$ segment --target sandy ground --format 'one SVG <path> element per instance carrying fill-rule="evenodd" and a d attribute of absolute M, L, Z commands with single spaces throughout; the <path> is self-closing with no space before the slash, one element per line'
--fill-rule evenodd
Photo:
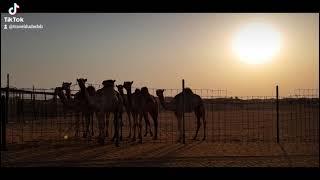
<path fill-rule="evenodd" d="M 135 142 L 122 143 L 120 147 L 116 147 L 110 142 L 102 146 L 98 145 L 95 141 L 80 140 L 76 141 L 68 139 L 64 142 L 54 143 L 49 142 L 33 143 L 23 144 L 25 145 L 12 144 L 8 146 L 8 151 L 1 152 L 1 167 L 8 167 L 57 166 L 88 167 L 158 167 L 319 167 L 319 144 L 284 144 L 280 145 L 275 143 L 209 143 L 201 141 L 196 141 L 186 144 L 179 144 L 155 143 L 151 141 L 147 141 L 142 144 Z"/>
<path fill-rule="evenodd" d="M 195 133 L 196 121 L 193 113 L 186 114 L 186 145 L 176 143 L 177 131 L 177 122 L 172 112 L 160 112 L 159 117 L 159 132 L 157 141 L 152 141 L 150 136 L 143 138 L 143 144 L 125 141 L 117 148 L 107 139 L 105 146 L 99 146 L 96 141 L 88 141 L 84 139 L 73 139 L 75 123 L 75 118 L 56 117 L 45 119 L 29 117 L 23 117 L 24 123 L 18 123 L 11 119 L 13 123 L 8 123 L 7 130 L 8 151 L 1 152 L 1 166 L 8 167 L 47 166 L 79 166 L 84 167 L 109 166 L 177 167 L 282 167 L 319 167 L 319 108 L 311 108 L 289 107 L 294 109 L 280 113 L 279 135 L 282 145 L 276 144 L 276 114 L 274 109 L 240 109 L 237 105 L 226 110 L 209 111 L 206 115 L 207 125 L 207 141 L 200 141 L 204 134 L 201 126 L 197 141 L 191 140 Z M 128 136 L 128 122 L 126 114 L 124 114 L 124 137 Z M 98 133 L 97 121 L 94 121 L 95 137 Z M 112 121 L 110 121 L 109 130 L 112 135 Z M 68 135 L 68 139 L 64 140 L 64 135 Z M 150 118 L 151 125 L 153 125 L 152 119 Z M 83 131 L 81 124 L 79 129 Z"/>

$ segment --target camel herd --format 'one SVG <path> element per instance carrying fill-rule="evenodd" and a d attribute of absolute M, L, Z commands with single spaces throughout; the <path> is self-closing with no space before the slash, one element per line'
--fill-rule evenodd
<path fill-rule="evenodd" d="M 122 84 L 116 85 L 117 91 L 115 89 L 115 80 L 106 80 L 102 82 L 103 87 L 97 90 L 92 86 L 85 87 L 87 79 L 81 78 L 77 80 L 80 90 L 72 98 L 70 87 L 72 83 L 63 82 L 61 87 L 55 87 L 55 93 L 60 99 L 63 104 L 63 108 L 65 112 L 70 112 L 75 114 L 76 121 L 75 126 L 75 136 L 79 137 L 80 115 L 81 113 L 85 118 L 85 126 L 86 128 L 82 136 L 90 138 L 94 136 L 93 127 L 93 118 L 95 113 L 98 124 L 99 133 L 98 138 L 98 144 L 104 144 L 105 138 L 109 136 L 108 127 L 110 114 L 113 114 L 114 133 L 112 139 L 116 146 L 120 146 L 118 142 L 122 140 L 122 127 L 123 125 L 122 116 L 125 111 L 128 117 L 129 131 L 128 138 L 135 142 L 137 134 L 140 143 L 142 143 L 142 118 L 144 119 L 145 125 L 145 132 L 144 136 L 151 135 L 155 141 L 158 137 L 158 116 L 159 112 L 157 99 L 152 95 L 149 92 L 147 87 L 138 88 L 133 92 L 131 92 L 133 81 L 126 81 Z M 201 125 L 201 118 L 203 123 L 204 132 L 203 141 L 206 137 L 206 130 L 205 109 L 203 101 L 199 95 L 193 93 L 190 88 L 185 88 L 185 93 L 178 93 L 170 102 L 166 102 L 163 93 L 165 89 L 157 89 L 156 93 L 161 104 L 165 110 L 173 111 L 177 119 L 179 136 L 177 141 L 181 142 L 183 133 L 181 131 L 182 120 L 183 112 L 194 112 L 197 120 L 197 128 L 194 138 L 195 140 Z M 152 132 L 149 119 L 149 115 L 153 118 L 154 134 Z M 90 131 L 90 121 L 91 123 L 91 134 Z M 126 94 L 124 93 L 124 89 L 126 90 Z"/>

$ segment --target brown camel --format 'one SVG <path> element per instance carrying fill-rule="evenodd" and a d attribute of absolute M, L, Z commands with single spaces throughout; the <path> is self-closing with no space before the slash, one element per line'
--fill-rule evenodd
<path fill-rule="evenodd" d="M 79 100 L 75 99 L 68 99 L 64 93 L 62 87 L 56 87 L 55 90 L 55 95 L 57 95 L 60 99 L 63 105 L 64 112 L 68 112 L 75 113 L 75 136 L 78 137 L 79 135 L 79 129 L 80 115 L 78 115 L 82 112 L 82 108 L 81 103 Z"/>
<path fill-rule="evenodd" d="M 156 98 L 150 94 L 147 87 L 142 87 L 141 90 L 141 95 L 140 95 L 142 100 L 141 103 L 142 101 L 141 107 L 142 105 L 143 115 L 145 120 L 146 128 L 146 132 L 145 137 L 147 134 L 147 126 L 149 126 L 150 134 L 152 137 L 152 132 L 150 126 L 149 118 L 148 117 L 148 113 L 149 113 L 153 120 L 154 124 L 154 130 L 155 134 L 153 138 L 154 140 L 157 139 L 158 121 L 158 104 Z"/>
<path fill-rule="evenodd" d="M 131 136 L 131 128 L 132 130 L 131 125 L 132 127 L 131 122 L 131 107 L 128 101 L 128 97 L 126 93 L 125 95 L 123 89 L 124 88 L 123 85 L 118 85 L 116 86 L 118 90 L 118 91 L 121 96 L 123 100 L 123 104 L 127 113 L 129 125 L 129 133 L 128 138 L 132 137 Z M 122 125 L 121 126 L 122 128 Z"/>
<path fill-rule="evenodd" d="M 109 88 L 110 86 L 114 87 L 114 84 L 115 80 L 106 80 L 102 82 L 103 88 L 102 88 L 96 91 L 98 95 L 102 95 L 104 89 Z M 109 126 L 110 112 L 105 112 L 104 117 L 105 117 L 106 133 L 106 137 L 109 137 Z M 123 124 L 122 119 L 123 108 L 120 108 L 118 114 L 119 112 L 118 116 L 120 120 L 120 129 L 121 133 L 120 136 L 120 140 L 122 140 L 122 135 L 123 133 L 122 128 Z M 123 105 L 123 99 L 119 92 L 115 91 L 114 91 L 116 94 L 118 98 L 121 102 Z M 115 132 L 114 130 L 114 134 L 111 140 L 112 141 L 114 141 L 115 137 Z"/>
<path fill-rule="evenodd" d="M 95 135 L 94 134 L 93 122 L 94 110 L 93 108 L 89 106 L 88 102 L 85 99 L 84 94 L 85 93 L 80 90 L 74 95 L 74 99 L 80 102 L 81 107 L 82 119 L 82 127 L 86 127 L 86 129 L 84 131 L 83 136 L 84 138 L 88 136 L 87 135 L 88 133 L 90 138 L 89 128 L 90 124 L 91 121 L 91 136 Z M 71 91 L 70 87 L 72 83 L 64 82 L 63 81 L 62 88 L 62 89 L 66 91 L 66 96 L 68 100 L 71 100 Z M 95 88 L 92 86 L 88 86 L 87 89 L 90 96 L 94 96 L 95 94 Z M 85 119 L 86 125 L 83 124 L 83 116 Z M 85 83 L 87 80 L 87 79 L 83 79 Z"/>
<path fill-rule="evenodd" d="M 141 128 L 141 122 L 138 122 L 138 117 L 142 117 L 141 99 L 140 98 L 140 90 L 138 89 L 136 89 L 134 93 L 131 92 L 133 81 L 129 82 L 130 81 L 125 81 L 123 85 L 124 88 L 126 89 L 127 93 L 128 102 L 130 107 L 133 119 L 133 134 L 132 141 L 135 141 L 136 139 L 136 128 L 138 128 L 138 138 L 140 139 L 140 143 L 142 143 Z"/>
<path fill-rule="evenodd" d="M 165 102 L 163 93 L 165 89 L 160 89 L 156 90 L 156 93 L 159 98 L 160 102 L 164 108 L 164 109 L 169 110 L 174 112 L 177 119 L 178 125 L 178 129 L 179 135 L 178 142 L 180 142 L 183 134 L 181 132 L 183 106 L 184 104 L 184 112 L 190 113 L 190 112 L 194 111 L 195 114 L 197 119 L 197 126 L 196 133 L 193 139 L 195 140 L 197 137 L 198 132 L 201 125 L 200 119 L 202 118 L 203 122 L 204 131 L 204 135 L 203 140 L 205 140 L 206 136 L 206 128 L 205 113 L 205 109 L 204 104 L 202 98 L 198 95 L 193 93 L 191 89 L 189 88 L 185 88 L 185 103 L 183 103 L 183 94 L 182 92 L 176 95 L 171 102 Z"/>
<path fill-rule="evenodd" d="M 151 129 L 149 120 L 148 116 L 148 112 L 150 114 L 154 121 L 155 131 L 156 135 L 152 138 L 157 139 L 158 113 L 158 107 L 154 98 L 149 94 L 148 90 L 145 86 L 140 90 L 141 89 L 136 89 L 134 93 L 131 92 L 133 81 L 129 82 L 130 81 L 126 81 L 123 85 L 127 92 L 128 103 L 130 107 L 134 122 L 133 127 L 134 134 L 133 135 L 133 139 L 131 140 L 135 141 L 136 135 L 136 128 L 138 128 L 138 138 L 140 139 L 140 143 L 142 143 L 142 138 L 141 134 L 142 128 L 142 118 L 146 119 L 145 120 L 146 128 L 145 135 L 143 136 L 147 136 L 148 132 L 148 128 L 151 136 L 153 136 Z"/>

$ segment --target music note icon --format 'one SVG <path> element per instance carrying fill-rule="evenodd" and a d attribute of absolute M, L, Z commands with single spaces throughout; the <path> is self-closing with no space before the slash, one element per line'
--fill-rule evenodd
<path fill-rule="evenodd" d="M 10 15 L 15 15 L 17 12 L 17 8 L 20 8 L 18 4 L 16 3 L 14 3 L 14 6 L 10 8 L 9 9 L 8 11 Z"/>

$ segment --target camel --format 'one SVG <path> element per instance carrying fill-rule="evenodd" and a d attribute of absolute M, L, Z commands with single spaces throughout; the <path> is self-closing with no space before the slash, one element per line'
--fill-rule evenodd
<path fill-rule="evenodd" d="M 105 123 L 104 118 L 106 113 L 111 113 L 111 111 L 114 115 L 114 123 L 115 133 L 114 137 L 115 141 L 115 144 L 118 148 L 119 144 L 119 128 L 118 130 L 119 124 L 118 126 L 119 121 L 118 121 L 120 113 L 122 110 L 122 105 L 123 107 L 121 96 L 117 95 L 117 93 L 114 89 L 114 84 L 115 80 L 107 80 L 103 82 L 104 87 L 101 89 L 97 90 L 97 92 L 94 96 L 90 96 L 86 87 L 85 86 L 85 79 L 77 79 L 78 84 L 80 88 L 84 94 L 85 98 L 90 106 L 95 109 L 96 115 L 98 121 L 99 133 L 98 141 L 100 144 L 104 144 L 105 136 L 104 130 L 105 128 Z"/>
<path fill-rule="evenodd" d="M 82 123 L 82 127 L 87 127 L 86 128 L 84 131 L 83 136 L 85 139 L 89 133 L 89 139 L 90 137 L 90 133 L 89 129 L 90 123 L 91 121 L 91 136 L 95 135 L 94 134 L 93 123 L 94 109 L 89 106 L 85 99 L 84 94 L 81 90 L 74 95 L 74 99 L 81 103 L 78 104 L 81 105 L 80 110 L 81 108 L 82 117 L 82 121 L 83 122 L 83 116 L 85 119 L 86 125 L 84 126 L 84 124 Z M 62 89 L 66 91 L 66 96 L 68 100 L 71 100 L 71 91 L 70 87 L 72 83 L 64 82 L 63 81 L 62 88 Z M 95 93 L 95 88 L 92 86 L 88 86 L 87 89 L 90 96 L 93 96 Z M 84 79 L 86 83 L 87 80 L 88 79 Z"/>
<path fill-rule="evenodd" d="M 70 87 L 72 83 L 70 82 L 71 83 L 65 82 L 63 82 L 61 87 L 63 91 L 64 89 L 65 93 L 65 94 L 68 101 L 70 101 L 72 99 L 71 96 L 71 91 Z M 66 119 L 67 113 L 68 113 L 68 109 L 65 109 L 64 107 L 63 112 L 64 119 Z"/>
<path fill-rule="evenodd" d="M 131 128 L 132 130 L 131 125 L 131 106 L 129 105 L 128 98 L 127 94 L 124 94 L 123 87 L 124 89 L 123 85 L 118 85 L 116 86 L 118 90 L 118 91 L 121 96 L 123 100 L 123 104 L 127 113 L 128 117 L 129 127 L 129 133 L 128 138 L 132 137 L 131 136 Z M 122 133 L 122 129 L 121 130 L 121 135 Z M 121 127 L 122 128 L 122 124 Z"/>
<path fill-rule="evenodd" d="M 79 126 L 80 118 L 79 114 L 82 110 L 81 103 L 79 100 L 73 99 L 68 99 L 64 93 L 62 87 L 56 87 L 54 92 L 60 99 L 63 105 L 63 108 L 65 112 L 71 112 L 75 113 L 76 124 L 75 127 L 75 137 L 78 137 L 79 135 Z"/>
<path fill-rule="evenodd" d="M 138 124 L 138 117 L 139 115 L 142 116 L 141 114 L 141 110 L 139 104 L 139 99 L 138 97 L 140 93 L 140 89 L 136 89 L 134 93 L 131 92 L 131 88 L 133 83 L 133 81 L 129 82 L 130 81 L 125 81 L 123 85 L 127 92 L 128 103 L 130 110 L 131 108 L 131 112 L 133 119 L 133 134 L 132 141 L 135 141 L 136 139 L 136 130 L 137 126 L 139 129 L 137 130 L 141 129 L 141 123 Z M 142 140 L 141 131 L 138 131 L 138 138 L 140 139 L 140 143 L 142 143 Z"/>
<path fill-rule="evenodd" d="M 110 86 L 114 87 L 114 84 L 115 80 L 106 80 L 102 82 L 103 88 L 98 90 L 97 89 L 97 94 L 100 95 L 102 95 L 104 88 L 108 88 Z M 110 112 L 105 112 L 104 118 L 105 116 L 106 132 L 106 137 L 109 137 L 109 124 Z M 120 121 L 120 129 L 121 133 L 120 136 L 120 140 L 122 140 L 122 133 L 123 135 L 122 126 L 123 126 L 122 117 L 123 109 L 121 108 L 118 113 L 120 114 L 118 114 Z M 120 93 L 116 91 L 114 91 L 118 97 L 122 104 L 123 104 L 123 99 Z M 111 140 L 112 141 L 114 141 L 116 135 L 114 131 L 114 134 Z"/>
<path fill-rule="evenodd" d="M 153 120 L 154 124 L 154 128 L 155 136 L 153 136 L 154 141 L 155 140 L 157 139 L 158 121 L 158 104 L 156 98 L 150 94 L 147 87 L 142 87 L 141 90 L 141 97 L 142 103 L 141 105 L 146 126 L 146 133 L 144 136 L 148 135 L 147 134 L 147 126 L 149 126 L 150 134 L 152 137 L 152 133 L 148 116 L 148 112 L 150 114 Z"/>
<path fill-rule="evenodd" d="M 128 103 L 133 117 L 134 122 L 133 125 L 133 136 L 132 140 L 135 141 L 136 135 L 136 128 L 138 128 L 138 138 L 140 139 L 140 143 L 142 143 L 142 138 L 141 134 L 142 128 L 142 117 L 144 117 L 146 125 L 146 130 L 144 136 L 147 136 L 148 132 L 148 126 L 149 128 L 150 136 L 153 136 L 150 126 L 149 117 L 148 119 L 148 114 L 149 112 L 154 121 L 156 135 L 152 138 L 157 140 L 157 127 L 158 123 L 157 119 L 158 115 L 158 106 L 156 105 L 154 100 L 149 93 L 147 88 L 145 87 L 142 88 L 142 92 L 140 89 L 136 89 L 134 93 L 131 92 L 131 88 L 133 83 L 133 81 L 125 81 L 123 85 L 127 92 Z"/>
<path fill-rule="evenodd" d="M 202 140 L 206 140 L 206 126 L 205 113 L 205 109 L 204 104 L 202 98 L 198 95 L 193 93 L 191 89 L 189 88 L 185 88 L 185 102 L 183 103 L 183 92 L 180 93 L 175 96 L 172 101 L 168 102 L 165 102 L 163 93 L 165 89 L 158 89 L 157 88 L 156 93 L 159 98 L 160 102 L 164 109 L 169 110 L 174 112 L 177 119 L 179 136 L 177 141 L 180 142 L 183 135 L 181 132 L 181 128 L 183 112 L 183 106 L 184 104 L 184 112 L 188 113 L 194 111 L 195 114 L 197 119 L 197 126 L 196 133 L 193 139 L 194 141 L 197 137 L 197 136 L 199 129 L 201 125 L 200 119 L 202 118 L 203 122 L 204 132 L 204 136 Z"/>

